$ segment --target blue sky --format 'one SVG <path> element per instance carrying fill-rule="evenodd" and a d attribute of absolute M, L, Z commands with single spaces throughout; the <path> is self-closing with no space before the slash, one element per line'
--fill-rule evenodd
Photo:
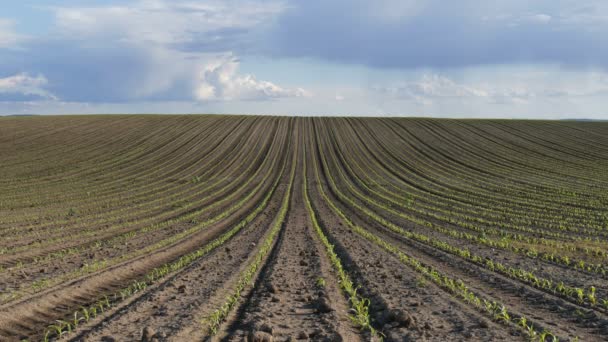
<path fill-rule="evenodd" d="M 0 114 L 147 113 L 236 113 L 326 115 L 388 115 L 458 117 L 556 118 L 585 118 L 608 119 L 608 2 L 602 1 L 536 0 L 483 1 L 393 0 L 306 0 L 125 0 L 105 1 L 59 0 L 33 1 L 8 1 L 0 12 Z"/>

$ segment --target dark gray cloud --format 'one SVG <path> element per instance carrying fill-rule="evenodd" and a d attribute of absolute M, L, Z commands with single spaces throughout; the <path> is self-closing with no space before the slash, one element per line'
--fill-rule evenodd
<path fill-rule="evenodd" d="M 608 30 L 608 3 L 591 0 L 580 6 L 570 0 L 539 0 L 532 4 L 523 0 L 476 1 L 402 0 L 305 0 L 208 0 L 202 1 L 176 0 L 142 1 L 122 2 L 114 6 L 55 7 L 47 10 L 54 23 L 45 34 L 25 37 L 14 32 L 13 20 L 0 19 L 0 80 L 23 74 L 45 77 L 44 84 L 2 92 L 0 100 L 29 101 L 36 97 L 74 102 L 190 101 L 225 101 L 243 99 L 271 99 L 279 97 L 297 97 L 306 93 L 297 88 L 288 88 L 247 75 L 237 74 L 238 63 L 232 60 L 233 56 L 305 57 L 344 64 L 359 64 L 375 68 L 393 68 L 403 70 L 429 68 L 435 71 L 481 65 L 558 64 L 580 69 L 608 66 L 608 44 L 604 43 Z M 389 91 L 421 98 L 411 84 L 402 89 L 388 84 Z M 295 75 L 306 71 L 294 70 Z M 555 97 L 564 95 L 556 91 Z"/>
<path fill-rule="evenodd" d="M 584 6 L 576 6 L 575 2 L 562 0 L 529 2 L 517 0 L 484 2 L 478 1 L 407 1 L 381 0 L 372 2 L 357 0 L 342 0 L 334 1 L 310 0 L 296 3 L 281 16 L 270 36 L 269 52 L 276 56 L 303 57 L 314 57 L 341 63 L 357 63 L 375 67 L 406 68 L 445 68 L 497 64 L 532 63 L 553 63 L 576 67 L 597 66 L 604 67 L 608 65 L 608 46 L 605 42 L 608 34 L 608 12 L 601 2 L 590 2 Z"/>

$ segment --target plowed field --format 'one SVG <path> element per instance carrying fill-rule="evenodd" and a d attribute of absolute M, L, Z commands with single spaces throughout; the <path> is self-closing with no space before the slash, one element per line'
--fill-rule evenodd
<path fill-rule="evenodd" d="M 0 118 L 0 341 L 243 341 L 311 340 L 316 341 L 464 341 L 608 341 L 608 124 L 591 122 L 390 118 L 300 118 L 248 116 L 157 116 L 136 115 Z"/>

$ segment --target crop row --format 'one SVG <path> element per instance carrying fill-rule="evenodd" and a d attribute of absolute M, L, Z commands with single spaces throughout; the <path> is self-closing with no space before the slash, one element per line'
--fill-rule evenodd
<path fill-rule="evenodd" d="M 548 337 L 556 337 L 548 331 L 543 328 L 541 334 L 537 331 L 541 329 L 539 325 L 522 316 L 516 316 L 505 306 L 489 298 L 484 298 L 468 288 L 465 283 L 460 280 L 452 278 L 441 273 L 437 270 L 427 266 L 415 258 L 402 252 L 400 249 L 385 241 L 356 224 L 343 212 L 339 209 L 326 193 L 323 188 L 318 166 L 315 158 L 315 173 L 318 191 L 324 200 L 329 206 L 348 226 L 356 234 L 380 247 L 394 255 L 404 264 L 410 267 L 432 281 L 440 287 L 455 295 L 474 307 L 481 312 L 490 316 L 493 320 L 507 324 L 518 324 L 528 335 L 533 340 L 545 341 Z M 336 187 L 331 176 L 326 174 L 329 186 L 335 191 Z M 322 153 L 319 149 L 317 153 Z"/>
<path fill-rule="evenodd" d="M 260 267 L 275 244 L 276 237 L 284 226 L 286 216 L 290 206 L 291 196 L 298 160 L 298 153 L 293 153 L 292 163 L 288 185 L 281 203 L 281 206 L 272 226 L 267 234 L 253 259 L 248 265 L 240 274 L 237 282 L 229 293 L 224 303 L 201 321 L 208 331 L 209 335 L 216 335 L 221 324 L 240 300 L 242 291 L 252 282 Z"/>

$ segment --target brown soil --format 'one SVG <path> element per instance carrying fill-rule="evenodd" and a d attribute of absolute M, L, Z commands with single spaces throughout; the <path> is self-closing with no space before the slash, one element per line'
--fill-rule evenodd
<path fill-rule="evenodd" d="M 583 270 L 437 232 L 429 224 L 477 235 L 461 221 L 464 214 L 480 218 L 466 221 L 479 229 L 495 228 L 502 221 L 525 228 L 520 239 L 543 237 L 552 243 L 570 243 L 581 247 L 570 254 L 588 262 L 608 264 L 608 257 L 600 252 L 608 241 L 605 219 L 608 215 L 608 128 L 607 124 L 466 120 L 196 116 L 94 116 L 19 119 L 3 117 L 0 132 L 0 317 L 0 341 L 43 340 L 46 331 L 50 340 L 93 341 L 371 341 L 522 341 L 529 340 L 529 331 L 517 325 L 521 316 L 536 329 L 536 340 L 544 330 L 564 341 L 603 341 L 608 335 L 608 275 Z M 564 285 L 582 288 L 587 295 L 581 302 L 493 270 L 433 246 L 432 241 L 440 241 Z M 309 197 L 316 218 L 364 303 L 368 300 L 370 330 L 354 324 L 352 304 L 312 222 L 303 196 L 304 170 Z M 437 273 L 462 282 L 474 295 L 502 304 L 513 318 L 505 321 L 466 300 L 418 269 L 398 258 L 397 250 Z M 208 318 L 225 303 L 244 273 L 257 261 L 259 266 L 211 335 Z M 146 275 L 156 268 L 163 268 L 206 246 L 215 246 L 206 254 L 151 281 Z M 111 297 L 111 305 L 85 323 L 81 311 L 105 296 Z M 137 252 L 217 217 L 212 223 L 142 255 Z M 79 324 L 59 336 L 47 328 L 56 322 L 73 320 L 75 311 Z M 388 224 L 430 237 L 432 242 L 411 240 L 389 229 Z M 137 281 L 146 283 L 146 287 L 122 299 L 114 294 Z M 213 242 L 255 212 L 236 234 L 217 247 Z M 258 254 L 276 223 L 280 229 L 263 256 Z M 76 273 L 88 264 L 98 264 L 106 260 L 112 263 L 87 273 Z M 350 222 L 381 240 L 366 239 L 351 227 Z M 280 210 L 291 186 L 285 219 L 281 221 Z M 398 205 L 388 200 L 401 201 L 413 193 L 418 200 Z M 598 303 L 591 304 L 590 288 L 595 287 Z M 146 227 L 154 227 L 132 236 L 124 235 Z M 392 251 L 381 247 L 380 240 L 396 248 Z M 240 201 L 259 185 L 249 201 Z M 234 199 L 209 208 L 231 195 Z M 186 215 L 201 209 L 194 220 Z M 410 222 L 407 214 L 425 222 Z M 504 233 L 518 233 L 511 225 Z M 598 255 L 589 252 L 598 245 Z"/>
<path fill-rule="evenodd" d="M 233 319 L 233 323 L 222 332 L 224 341 L 239 341 L 249 338 L 257 333 L 269 334 L 277 341 L 287 341 L 302 338 L 321 341 L 334 341 L 338 340 L 351 341 L 361 340 L 361 336 L 353 329 L 347 316 L 348 304 L 337 286 L 338 282 L 310 223 L 302 195 L 301 170 L 297 175 L 290 207 L 291 209 L 283 231 L 271 259 L 261 272 L 255 288 L 247 298 L 242 308 Z"/>

